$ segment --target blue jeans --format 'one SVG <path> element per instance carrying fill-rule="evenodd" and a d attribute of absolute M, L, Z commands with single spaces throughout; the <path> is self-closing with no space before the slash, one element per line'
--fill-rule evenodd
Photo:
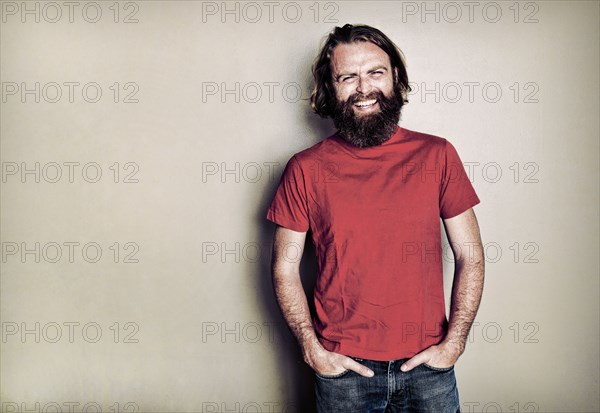
<path fill-rule="evenodd" d="M 437 368 L 422 364 L 407 372 L 401 372 L 400 367 L 407 359 L 388 361 L 375 361 L 351 357 L 355 360 L 373 370 L 375 375 L 369 379 L 349 370 L 333 376 L 325 376 L 315 373 L 315 393 L 318 413 L 382 413 L 411 412 L 460 413 L 460 408 L 454 368 Z"/>

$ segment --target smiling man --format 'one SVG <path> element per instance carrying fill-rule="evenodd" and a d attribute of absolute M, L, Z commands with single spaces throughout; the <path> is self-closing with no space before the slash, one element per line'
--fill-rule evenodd
<path fill-rule="evenodd" d="M 453 145 L 443 138 L 398 127 L 400 114 L 410 89 L 402 52 L 379 30 L 369 26 L 348 24 L 330 33 L 313 66 L 315 85 L 311 98 L 313 110 L 322 117 L 331 117 L 338 131 L 317 144 L 296 154 L 289 160 L 266 217 L 276 224 L 272 262 L 272 271 L 275 293 L 284 318 L 299 342 L 305 361 L 314 369 L 317 411 L 325 412 L 460 412 L 460 407 L 453 365 L 464 351 L 468 333 L 478 309 L 483 288 L 484 262 L 478 223 L 472 207 L 480 203 Z M 312 319 L 300 279 L 299 261 L 309 229 L 316 249 L 318 270 L 314 296 L 316 313 Z M 440 218 L 456 259 L 449 317 L 446 313 L 443 285 L 442 250 Z"/>

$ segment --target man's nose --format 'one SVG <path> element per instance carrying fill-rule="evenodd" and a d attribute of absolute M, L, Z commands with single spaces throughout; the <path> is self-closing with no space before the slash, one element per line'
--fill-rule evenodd
<path fill-rule="evenodd" d="M 364 94 L 368 94 L 373 88 L 369 81 L 366 77 L 359 76 L 356 91 L 364 95 Z"/>

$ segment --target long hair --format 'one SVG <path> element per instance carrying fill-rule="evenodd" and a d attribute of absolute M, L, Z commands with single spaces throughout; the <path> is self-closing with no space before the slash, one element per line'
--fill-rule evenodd
<path fill-rule="evenodd" d="M 386 35 L 376 28 L 366 25 L 355 25 L 347 24 L 342 27 L 336 27 L 327 37 L 312 67 L 312 71 L 315 83 L 310 98 L 311 106 L 315 113 L 324 118 L 332 115 L 334 102 L 336 98 L 332 79 L 331 66 L 331 56 L 334 48 L 340 44 L 347 44 L 360 41 L 373 43 L 380 48 L 389 56 L 393 72 L 397 68 L 397 76 L 394 75 L 394 90 L 398 92 L 401 106 L 408 101 L 408 94 L 411 90 L 408 81 L 404 58 L 401 51 Z"/>

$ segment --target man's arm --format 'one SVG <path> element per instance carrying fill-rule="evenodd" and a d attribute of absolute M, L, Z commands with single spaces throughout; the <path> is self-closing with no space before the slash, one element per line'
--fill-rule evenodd
<path fill-rule="evenodd" d="M 414 356 L 402 366 L 402 371 L 407 371 L 423 363 L 429 364 L 435 367 L 449 367 L 455 364 L 457 360 L 464 351 L 469 331 L 474 320 L 480 303 L 484 281 L 484 256 L 478 223 L 474 211 L 470 209 L 455 217 L 443 220 L 445 228 L 455 259 L 455 271 L 452 289 L 448 331 L 444 339 L 440 344 L 432 346 Z"/>
<path fill-rule="evenodd" d="M 326 375 L 332 375 L 340 373 L 346 370 L 352 370 L 362 375 L 369 377 L 373 376 L 373 372 L 365 366 L 361 365 L 351 358 L 337 353 L 327 351 L 318 341 L 312 323 L 306 296 L 301 282 L 299 268 L 307 232 L 297 232 L 278 225 L 275 231 L 273 247 L 272 266 L 273 284 L 277 301 L 286 322 L 300 344 L 305 362 L 311 366 L 316 372 Z"/>

